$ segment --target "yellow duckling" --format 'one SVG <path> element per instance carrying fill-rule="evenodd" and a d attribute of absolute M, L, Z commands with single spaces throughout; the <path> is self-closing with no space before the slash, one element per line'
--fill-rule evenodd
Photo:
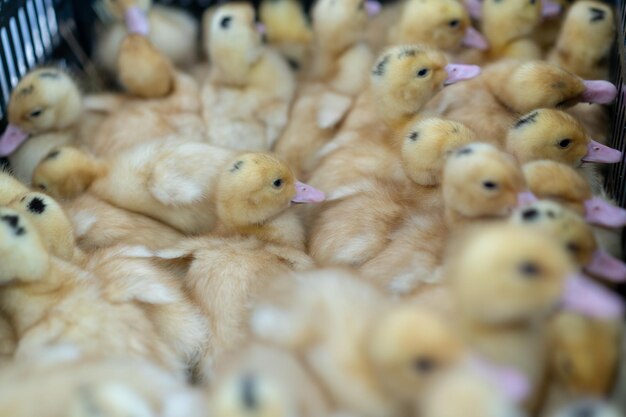
<path fill-rule="evenodd" d="M 255 25 L 254 10 L 251 5 L 242 3 L 220 5 L 213 13 L 210 22 L 210 45 L 211 73 L 202 90 L 202 113 L 207 129 L 207 136 L 212 144 L 236 149 L 251 150 L 269 150 L 281 133 L 287 122 L 289 108 L 295 92 L 295 81 L 294 76 L 285 60 L 276 52 L 262 45 L 260 36 Z"/>
<path fill-rule="evenodd" d="M 481 139 L 496 144 L 500 144 L 507 132 L 520 116 L 540 108 L 566 108 L 581 102 L 604 104 L 612 102 L 618 93 L 616 87 L 607 81 L 591 81 L 585 80 L 554 65 L 541 61 L 522 62 L 516 61 L 506 61 L 486 66 L 480 76 L 468 81 L 454 85 L 444 90 L 427 104 L 424 114 L 448 118 L 462 122 L 476 132 Z"/>
<path fill-rule="evenodd" d="M 440 194 L 440 184 L 446 157 L 456 149 L 475 141 L 474 133 L 461 124 L 440 119 L 431 118 L 419 121 L 412 125 L 406 134 L 400 157 L 405 176 L 397 181 L 384 181 L 373 178 L 364 180 L 353 186 L 338 190 L 328 196 L 328 201 L 322 206 L 311 230 L 308 246 L 311 256 L 322 265 L 348 265 L 358 267 L 379 254 L 386 247 L 395 245 L 389 236 L 397 236 L 400 232 L 397 227 L 402 226 L 405 219 L 415 212 L 440 211 L 443 207 Z"/>
<path fill-rule="evenodd" d="M 294 211 L 289 209 L 292 203 L 311 203 L 323 201 L 324 195 L 310 186 L 296 181 L 288 166 L 271 155 L 254 153 L 241 155 L 229 161 L 220 171 L 214 196 L 219 224 L 216 230 L 217 236 L 199 238 L 181 242 L 170 250 L 161 251 L 159 256 L 169 259 L 182 259 L 190 263 L 184 282 L 195 299 L 203 308 L 212 321 L 213 331 L 211 346 L 214 355 L 220 355 L 241 345 L 247 334 L 246 325 L 249 307 L 253 301 L 274 278 L 292 271 L 310 268 L 314 264 L 304 252 L 304 231 Z"/>
<path fill-rule="evenodd" d="M 273 291 L 274 298 L 264 302 L 253 312 L 252 329 L 257 336 L 289 350 L 303 358 L 307 366 L 326 391 L 338 409 L 364 416 L 386 416 L 409 415 L 425 389 L 441 374 L 458 363 L 463 353 L 461 345 L 449 327 L 434 314 L 415 306 L 394 303 L 354 275 L 344 271 L 320 270 L 306 273 L 298 273 L 297 280 L 285 280 L 282 291 Z"/>
<path fill-rule="evenodd" d="M 15 358 L 33 359 L 56 347 L 73 346 L 83 358 L 110 358 L 114 357 L 147 359 L 169 371 L 176 372 L 181 371 L 181 365 L 167 345 L 156 334 L 151 323 L 138 308 L 128 303 L 114 304 L 103 298 L 97 277 L 48 253 L 34 226 L 19 212 L 4 208 L 0 212 L 0 242 L 2 267 L 0 271 L 0 296 L 4 310 L 14 328 L 18 342 Z M 81 312 L 80 317 L 76 315 L 77 310 Z"/>
<path fill-rule="evenodd" d="M 0 170 L 0 206 L 5 206 L 16 198 L 18 195 L 26 193 L 30 191 L 28 187 L 27 187 L 8 172 Z"/>
<path fill-rule="evenodd" d="M 616 31 L 612 8 L 608 5 L 598 1 L 577 1 L 569 10 L 564 21 L 556 44 L 548 57 L 548 61 L 553 63 L 584 78 L 595 79 L 608 79 L 608 59 L 615 36 Z"/>
<path fill-rule="evenodd" d="M 312 31 L 302 6 L 300 2 L 293 0 L 265 0 L 261 2 L 259 10 L 259 16 L 260 20 L 264 26 L 265 33 L 268 43 L 274 48 L 280 51 L 287 59 L 289 63 L 294 70 L 298 70 L 301 66 L 313 37 Z"/>
<path fill-rule="evenodd" d="M 462 46 L 472 47 L 483 50 L 488 48 L 487 40 L 475 29 L 471 25 L 470 18 L 463 4 L 456 0 L 409 0 L 404 3 L 403 13 L 398 23 L 390 28 L 387 42 L 392 45 L 401 44 L 424 44 L 451 53 L 458 52 Z"/>
<path fill-rule="evenodd" d="M 313 185 L 330 193 L 339 187 L 355 183 L 373 173 L 382 178 L 392 178 L 397 169 L 397 151 L 403 135 L 410 124 L 414 122 L 421 108 L 439 91 L 446 85 L 475 77 L 480 73 L 480 67 L 449 64 L 441 52 L 426 47 L 416 46 L 400 46 L 387 49 L 379 58 L 372 70 L 369 88 L 360 96 L 336 137 L 319 151 L 323 158 L 310 180 Z"/>
<path fill-rule="evenodd" d="M 105 0 L 103 3 L 105 11 L 114 18 L 116 22 L 100 31 L 95 48 L 95 61 L 110 74 L 117 73 L 117 61 L 122 43 L 129 33 L 144 36 L 158 53 L 178 67 L 183 68 L 189 67 L 197 61 L 198 51 L 198 24 L 194 18 L 182 10 L 176 8 L 160 5 L 153 5 L 151 0 Z"/>

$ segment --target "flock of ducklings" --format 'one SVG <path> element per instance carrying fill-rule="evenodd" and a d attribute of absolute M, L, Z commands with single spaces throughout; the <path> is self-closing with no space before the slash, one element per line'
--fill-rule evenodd
<path fill-rule="evenodd" d="M 8 108 L 9 126 L 0 140 L 0 155 L 8 157 L 13 171 L 0 174 L 0 415 L 16 417 L 332 417 L 619 417 L 621 412 L 609 400 L 617 381 L 624 304 L 612 287 L 626 280 L 626 265 L 621 260 L 619 233 L 626 223 L 626 211 L 611 204 L 604 192 L 601 164 L 621 162 L 622 153 L 607 146 L 607 108 L 619 92 L 607 79 L 607 59 L 615 34 L 612 9 L 599 1 L 501 0 L 405 0 L 382 6 L 370 0 L 317 0 L 308 18 L 296 0 L 263 0 L 257 17 L 250 3 L 227 3 L 207 9 L 200 26 L 186 13 L 140 0 L 104 0 L 115 21 L 101 29 L 94 60 L 120 83 L 123 92 L 82 93 L 67 72 L 49 66 L 30 71 L 13 90 Z M 198 60 L 198 38 L 208 59 Z"/>

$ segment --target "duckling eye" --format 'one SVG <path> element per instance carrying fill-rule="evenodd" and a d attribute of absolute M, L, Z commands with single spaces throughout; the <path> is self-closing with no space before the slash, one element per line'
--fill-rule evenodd
<path fill-rule="evenodd" d="M 220 27 L 224 29 L 228 29 L 229 28 L 232 21 L 232 16 L 226 16 L 222 18 L 220 22 Z"/>
<path fill-rule="evenodd" d="M 569 147 L 572 142 L 572 140 L 568 138 L 566 139 L 562 139 L 562 140 L 558 142 L 559 147 L 564 149 L 568 147 Z"/>
<path fill-rule="evenodd" d="M 519 265 L 519 270 L 523 276 L 530 278 L 534 278 L 538 276 L 540 273 L 540 269 L 535 263 L 528 261 L 526 261 Z"/>
<path fill-rule="evenodd" d="M 539 216 L 539 211 L 536 209 L 533 208 L 525 210 L 522 213 L 522 217 L 524 221 L 531 221 L 535 219 Z"/>
<path fill-rule="evenodd" d="M 421 68 L 417 73 L 417 76 L 421 78 L 425 77 L 429 72 L 429 70 L 425 68 Z"/>
<path fill-rule="evenodd" d="M 448 24 L 451 28 L 457 28 L 459 26 L 460 22 L 458 19 L 453 19 L 455 20 L 451 20 Z"/>
<path fill-rule="evenodd" d="M 283 184 L 283 180 L 281 179 L 276 179 L 272 184 L 273 187 L 277 189 L 281 188 Z"/>
<path fill-rule="evenodd" d="M 573 254 L 577 254 L 579 253 L 581 249 L 576 243 L 570 242 L 569 242 L 566 247 L 567 247 L 567 250 Z"/>
<path fill-rule="evenodd" d="M 482 184 L 485 189 L 491 190 L 495 190 L 498 188 L 498 184 L 492 181 L 484 181 Z"/>
<path fill-rule="evenodd" d="M 434 371 L 437 366 L 436 361 L 431 358 L 427 357 L 419 357 L 413 361 L 413 367 L 415 371 L 426 374 Z"/>
<path fill-rule="evenodd" d="M 530 4 L 533 5 L 536 3 L 536 0 L 530 0 Z"/>
<path fill-rule="evenodd" d="M 47 189 L 47 187 L 46 186 L 42 184 L 38 184 L 37 187 L 39 189 L 43 191 L 46 191 Z"/>
<path fill-rule="evenodd" d="M 29 114 L 29 117 L 34 118 L 36 118 L 40 116 L 44 111 L 44 109 L 37 109 L 33 111 Z"/>

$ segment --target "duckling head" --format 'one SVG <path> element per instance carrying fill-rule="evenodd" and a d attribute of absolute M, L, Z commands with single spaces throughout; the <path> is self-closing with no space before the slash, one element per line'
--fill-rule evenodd
<path fill-rule="evenodd" d="M 294 203 L 320 202 L 324 200 L 324 194 L 314 188 L 299 182 L 295 179 L 292 171 L 285 163 L 268 154 L 256 153 L 250 153 L 239 156 L 229 164 L 224 172 L 220 175 L 217 186 L 217 210 L 219 218 L 225 225 L 233 227 L 243 227 L 261 224 L 280 214 Z"/>
<path fill-rule="evenodd" d="M 82 98 L 78 87 L 68 74 L 56 68 L 41 68 L 28 73 L 17 85 L 11 95 L 8 107 L 8 115 L 9 125 L 4 133 L 0 138 L 0 156 L 7 156 L 11 154 L 31 135 L 69 128 L 77 121 L 82 111 Z"/>
<path fill-rule="evenodd" d="M 556 62 L 564 68 L 582 77 L 595 77 L 602 75 L 603 69 L 607 64 L 607 58 L 615 38 L 615 27 L 612 8 L 608 5 L 598 1 L 578 1 L 570 8 L 564 21 L 555 47 Z"/>
<path fill-rule="evenodd" d="M 450 255 L 447 259 L 447 273 L 451 288 L 464 317 L 487 324 L 496 325 L 531 320 L 542 317 L 552 310 L 560 299 L 567 275 L 574 270 L 569 257 L 558 242 L 545 235 L 523 226 L 508 224 L 499 224 L 482 227 L 463 240 Z"/>
<path fill-rule="evenodd" d="M 550 360 L 550 366 L 559 384 L 565 387 L 568 392 L 575 395 L 604 396 L 610 391 L 618 365 L 619 349 L 619 333 L 618 326 L 613 323 L 586 317 L 572 312 L 561 312 L 550 322 L 551 350 L 553 354 Z"/>
<path fill-rule="evenodd" d="M 409 127 L 405 136 L 401 152 L 401 157 L 405 172 L 415 183 L 425 186 L 435 186 L 440 184 L 444 165 L 447 157 L 455 150 L 463 146 L 468 145 L 477 139 L 474 132 L 463 124 L 454 121 L 436 118 L 421 119 Z"/>
<path fill-rule="evenodd" d="M 16 198 L 18 195 L 23 194 L 29 191 L 28 187 L 27 187 L 9 173 L 5 171 L 0 170 L 0 206 L 4 206 Z"/>
<path fill-rule="evenodd" d="M 398 305 L 391 308 L 375 322 L 368 336 L 367 348 L 368 355 L 373 364 L 377 377 L 389 392 L 398 396 L 400 400 L 407 401 L 415 400 L 416 395 L 439 375 L 457 364 L 463 353 L 462 345 L 449 326 L 434 314 L 415 306 Z"/>
<path fill-rule="evenodd" d="M 223 381 L 218 381 L 218 385 L 212 399 L 212 409 L 214 417 L 287 417 L 297 415 L 293 402 L 279 385 L 265 375 L 249 373 L 245 374 L 232 376 Z"/>
<path fill-rule="evenodd" d="M 2 266 L 0 270 L 0 285 L 16 281 L 23 282 L 31 282 L 43 279 L 48 272 L 49 264 L 49 256 L 35 228 L 25 216 L 12 209 L 6 208 L 0 208 L 0 262 Z"/>
<path fill-rule="evenodd" d="M 61 206 L 53 199 L 45 194 L 34 192 L 28 192 L 18 197 L 7 206 L 18 211 L 36 228 L 43 243 L 49 253 L 60 258 L 67 260 L 71 260 L 74 254 L 75 242 L 72 224 L 65 214 Z"/>
<path fill-rule="evenodd" d="M 255 24 L 255 17 L 254 10 L 249 3 L 228 3 L 220 6 L 213 12 L 210 25 L 209 46 L 209 52 L 211 63 L 215 71 L 214 76 L 218 82 L 235 86 L 245 85 L 252 66 L 256 63 L 261 56 L 262 50 L 262 44 L 261 35 Z"/>
<path fill-rule="evenodd" d="M 318 0 L 315 4 L 312 13 L 314 34 L 317 42 L 322 45 L 327 49 L 331 51 L 341 52 L 351 45 L 363 39 L 365 30 L 368 22 L 368 14 L 365 0 L 344 0 L 340 1 L 330 0 Z"/>
<path fill-rule="evenodd" d="M 508 151 L 512 153 L 522 163 L 543 159 L 548 159 L 563 163 L 572 167 L 578 167 L 584 162 L 618 163 L 622 156 L 620 151 L 613 149 L 592 140 L 588 137 L 582 124 L 573 117 L 562 111 L 554 109 L 538 109 L 521 117 L 508 132 L 506 142 Z"/>
<path fill-rule="evenodd" d="M 34 171 L 32 181 L 33 187 L 59 199 L 71 199 L 84 192 L 98 176 L 102 174 L 105 169 L 103 165 L 85 152 L 76 148 L 70 147 L 60 147 L 50 151 L 38 165 Z"/>
<path fill-rule="evenodd" d="M 542 4 L 541 0 L 484 0 L 482 8 L 482 31 L 488 39 L 490 44 L 495 46 L 504 45 L 513 40 L 530 36 L 541 22 L 542 16 Z"/>
<path fill-rule="evenodd" d="M 312 34 L 301 3 L 295 0 L 265 0 L 261 2 L 259 10 L 259 17 L 265 28 L 265 33 L 270 43 L 281 42 L 307 43 L 311 41 Z"/>
<path fill-rule="evenodd" d="M 447 214 L 453 218 L 472 219 L 503 217 L 507 217 L 519 203 L 520 198 L 526 187 L 522 172 L 512 157 L 490 145 L 482 143 L 474 143 L 457 150 L 448 158 L 444 168 L 442 187 L 444 202 Z"/>
<path fill-rule="evenodd" d="M 464 6 L 456 0 L 410 0 L 405 4 L 401 20 L 397 25 L 391 29 L 390 36 L 392 42 L 396 44 L 405 44 L 422 43 L 443 50 L 456 50 L 463 44 L 481 49 L 487 48 L 486 41 L 479 32 L 472 28 L 469 16 Z"/>
<path fill-rule="evenodd" d="M 459 81 L 474 78 L 480 74 L 480 67 L 448 64 L 444 55 L 437 50 L 418 45 L 392 47 L 385 50 L 378 59 L 372 70 L 371 85 L 384 117 L 388 119 L 394 119 L 394 117 L 411 116 L 418 112 L 422 106 L 446 85 Z"/>
<path fill-rule="evenodd" d="M 566 108 L 581 102 L 607 104 L 613 101 L 617 95 L 617 90 L 615 86 L 607 81 L 585 80 L 553 64 L 542 61 L 530 61 L 525 63 L 509 62 L 501 64 L 501 68 L 506 74 L 506 78 L 503 82 L 500 78 L 495 77 L 491 79 L 487 78 L 487 82 L 496 83 L 491 86 L 492 92 L 513 111 L 524 114 L 539 108 Z"/>

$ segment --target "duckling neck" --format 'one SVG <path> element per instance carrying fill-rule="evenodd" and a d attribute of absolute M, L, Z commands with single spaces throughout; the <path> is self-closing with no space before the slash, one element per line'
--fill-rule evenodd
<path fill-rule="evenodd" d="M 258 65 L 262 58 L 262 52 L 261 48 L 251 48 L 242 50 L 228 50 L 216 51 L 217 58 L 212 59 L 213 69 L 211 79 L 214 83 L 221 84 L 233 87 L 244 87 L 247 83 L 250 75 L 256 65 Z"/>
<path fill-rule="evenodd" d="M 287 246 L 302 250 L 305 250 L 304 237 L 304 231 L 299 220 L 294 212 L 289 210 L 265 222 L 254 224 L 243 224 L 229 223 L 222 220 L 217 233 L 228 236 L 253 236 L 264 242 L 278 245 Z"/>

